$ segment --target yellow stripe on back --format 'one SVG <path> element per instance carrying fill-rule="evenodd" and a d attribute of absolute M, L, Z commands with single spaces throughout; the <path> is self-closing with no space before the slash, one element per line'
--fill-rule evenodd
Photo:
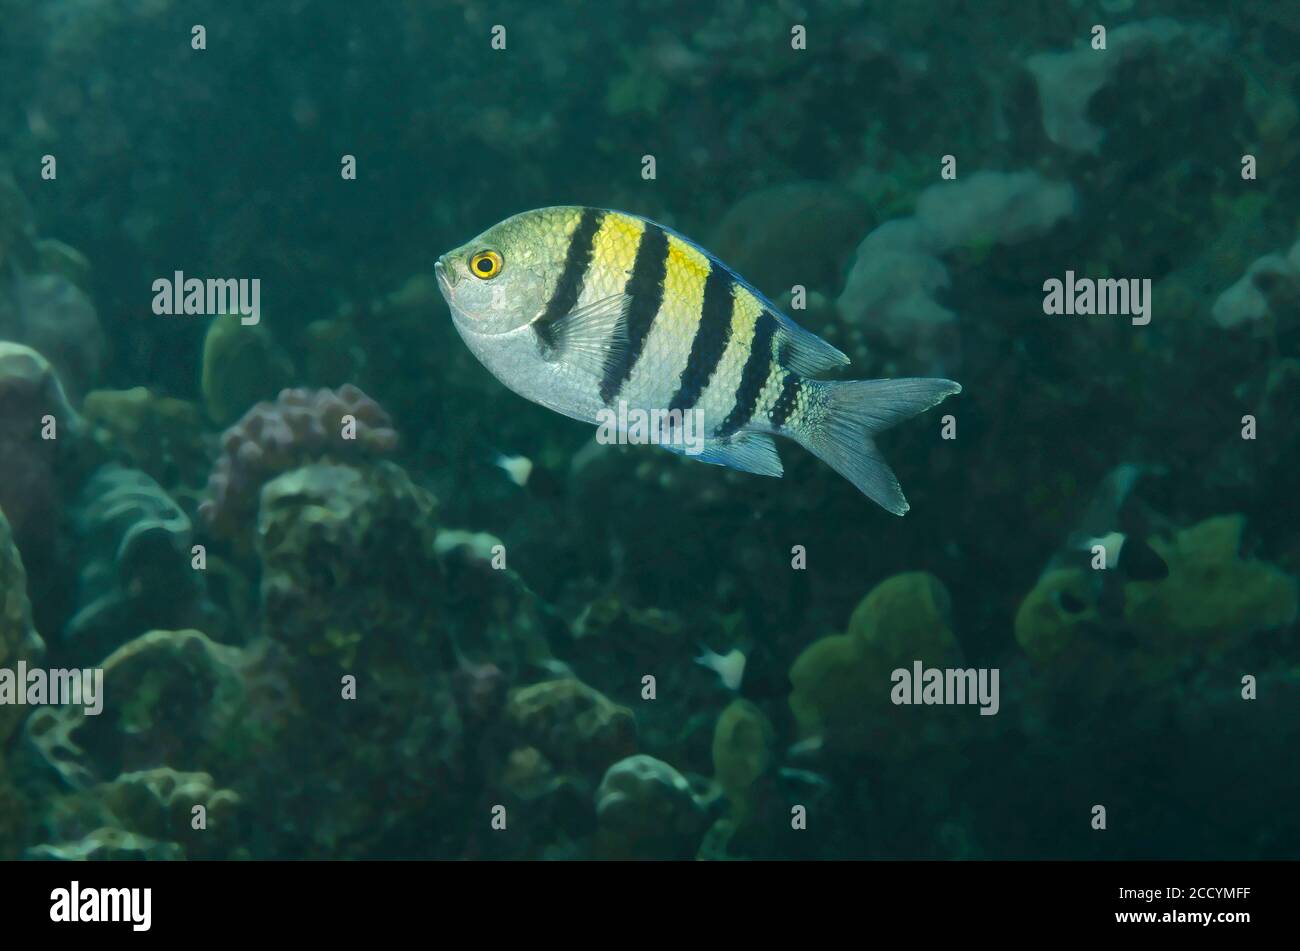
<path fill-rule="evenodd" d="M 630 403 L 647 409 L 666 408 L 677 389 L 681 374 L 687 364 L 702 310 L 705 283 L 710 269 L 709 258 L 690 244 L 672 235 L 667 235 L 668 251 L 661 306 L 655 317 L 641 358 L 636 364 L 626 392 Z"/>
<path fill-rule="evenodd" d="M 584 289 L 583 304 L 622 292 L 632 271 L 638 246 L 646 226 L 641 219 L 615 212 L 609 212 L 605 216 L 602 226 L 596 235 L 593 244 L 593 252 Z"/>

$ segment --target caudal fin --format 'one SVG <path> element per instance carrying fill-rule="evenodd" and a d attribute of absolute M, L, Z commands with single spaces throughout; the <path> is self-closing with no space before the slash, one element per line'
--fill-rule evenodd
<path fill-rule="evenodd" d="M 846 478 L 868 497 L 896 515 L 903 515 L 909 507 L 896 477 L 870 439 L 873 435 L 928 409 L 961 390 L 959 383 L 939 378 L 905 378 L 890 380 L 843 381 L 808 381 L 804 384 L 818 387 L 824 396 L 816 423 L 796 436 L 804 446 Z"/>

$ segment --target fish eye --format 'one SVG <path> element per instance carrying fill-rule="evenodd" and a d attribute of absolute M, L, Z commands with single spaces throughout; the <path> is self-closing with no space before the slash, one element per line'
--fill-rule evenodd
<path fill-rule="evenodd" d="M 474 276 L 483 280 L 491 279 L 499 273 L 503 265 L 503 260 L 500 254 L 493 250 L 483 250 L 473 255 L 470 261 L 470 269 Z"/>

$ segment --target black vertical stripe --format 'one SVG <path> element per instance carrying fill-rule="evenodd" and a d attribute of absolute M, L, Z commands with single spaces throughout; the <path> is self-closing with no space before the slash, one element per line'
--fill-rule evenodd
<path fill-rule="evenodd" d="M 777 329 L 777 322 L 770 312 L 764 310 L 757 320 L 749 354 L 743 367 L 741 379 L 736 392 L 734 406 L 718 430 L 717 436 L 724 438 L 736 433 L 750 421 L 755 411 L 759 397 L 769 374 L 772 363 L 772 341 Z"/>
<path fill-rule="evenodd" d="M 784 425 L 796 408 L 801 386 L 800 378 L 796 373 L 786 372 L 782 385 L 781 391 L 769 415 L 769 419 L 773 426 L 780 427 Z"/>
<path fill-rule="evenodd" d="M 669 410 L 688 409 L 694 406 L 716 370 L 731 337 L 734 282 L 725 268 L 713 263 L 704 285 L 700 316 L 692 343 L 686 366 L 681 373 L 679 387 L 669 404 Z"/>
<path fill-rule="evenodd" d="M 628 298 L 626 314 L 627 347 L 625 351 L 613 356 L 606 368 L 601 384 L 600 394 L 606 405 L 612 401 L 632 374 L 634 368 L 642 353 L 656 315 L 662 303 L 669 248 L 667 233 L 652 223 L 646 222 L 637 250 L 632 271 L 623 291 Z"/>
<path fill-rule="evenodd" d="M 591 260 L 595 237 L 601 226 L 606 212 L 593 208 L 584 208 L 578 224 L 571 236 L 562 273 L 539 321 L 541 328 L 569 313 L 576 305 L 582 290 L 584 277 Z"/>

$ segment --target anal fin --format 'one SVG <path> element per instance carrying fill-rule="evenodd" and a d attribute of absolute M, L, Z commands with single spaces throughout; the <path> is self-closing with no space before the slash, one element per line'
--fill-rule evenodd
<path fill-rule="evenodd" d="M 695 454 L 689 453 L 684 445 L 661 443 L 664 448 L 681 455 L 711 464 L 730 468 L 740 471 L 780 478 L 783 474 L 783 467 L 772 435 L 755 432 L 741 432 L 728 440 L 708 442 L 702 452 Z"/>

